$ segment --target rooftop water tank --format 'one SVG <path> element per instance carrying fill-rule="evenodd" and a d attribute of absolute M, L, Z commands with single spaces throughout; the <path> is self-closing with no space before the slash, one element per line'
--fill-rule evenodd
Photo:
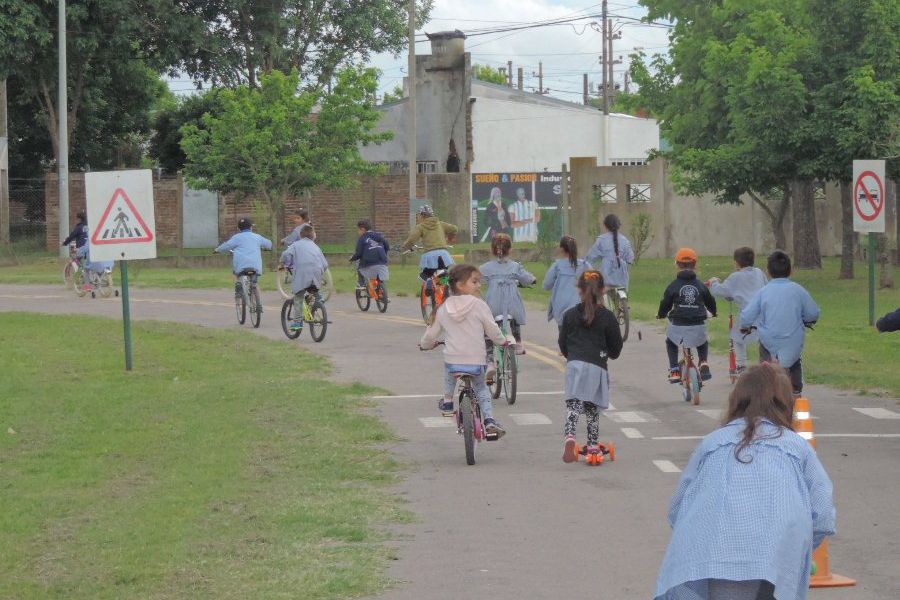
<path fill-rule="evenodd" d="M 465 46 L 465 40 L 466 36 L 461 30 L 455 30 L 430 34 L 426 34 L 431 44 L 431 51 L 434 61 L 435 68 L 452 68 L 461 66 L 464 60 Z"/>

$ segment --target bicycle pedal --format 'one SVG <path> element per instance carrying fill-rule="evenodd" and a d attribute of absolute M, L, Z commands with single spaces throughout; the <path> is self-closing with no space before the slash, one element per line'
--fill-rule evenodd
<path fill-rule="evenodd" d="M 486 433 L 485 436 L 485 440 L 488 441 L 495 441 L 499 440 L 500 436 L 499 433 Z"/>

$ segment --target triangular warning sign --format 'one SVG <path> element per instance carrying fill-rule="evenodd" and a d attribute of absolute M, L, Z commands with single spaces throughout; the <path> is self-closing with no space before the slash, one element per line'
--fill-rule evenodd
<path fill-rule="evenodd" d="M 98 224 L 95 228 L 90 242 L 94 244 L 114 244 L 144 242 L 150 242 L 153 238 L 153 233 L 148 227 L 126 193 L 122 188 L 117 188 L 102 215 Z"/>

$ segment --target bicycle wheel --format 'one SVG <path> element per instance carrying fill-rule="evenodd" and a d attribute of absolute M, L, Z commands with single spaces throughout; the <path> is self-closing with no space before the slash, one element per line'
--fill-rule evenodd
<path fill-rule="evenodd" d="M 698 369 L 692 365 L 688 370 L 689 374 L 688 388 L 689 390 L 691 403 L 694 405 L 699 405 L 700 401 L 700 390 L 702 385 Z"/>
<path fill-rule="evenodd" d="M 421 287 L 419 296 L 421 312 L 424 323 L 427 325 L 429 324 L 430 309 L 428 299 L 426 292 L 426 285 L 424 281 Z"/>
<path fill-rule="evenodd" d="M 76 281 L 77 267 L 70 259 L 64 266 L 63 274 L 64 284 L 66 289 L 74 289 L 77 285 Z"/>
<path fill-rule="evenodd" d="M 246 287 L 242 285 L 242 290 L 235 295 L 235 304 L 237 320 L 240 325 L 244 324 L 246 320 L 247 296 L 246 291 Z"/>
<path fill-rule="evenodd" d="M 281 323 L 283 331 L 288 338 L 293 340 L 299 337 L 303 333 L 299 330 L 293 331 L 289 328 L 293 319 L 293 310 L 294 302 L 292 298 L 284 301 L 281 311 Z"/>
<path fill-rule="evenodd" d="M 322 302 L 317 301 L 310 306 L 311 319 L 309 324 L 310 328 L 310 333 L 314 342 L 321 342 L 325 337 L 327 326 L 327 314 L 325 306 Z"/>
<path fill-rule="evenodd" d="M 113 291 L 112 286 L 112 274 L 109 272 L 104 272 L 99 278 L 97 287 L 99 292 L 102 297 L 107 298 L 111 296 Z"/>
<path fill-rule="evenodd" d="M 617 316 L 622 335 L 623 342 L 628 340 L 630 326 L 629 309 L 627 301 L 627 298 L 623 298 L 619 297 L 617 305 Z"/>
<path fill-rule="evenodd" d="M 362 289 L 358 286 L 355 292 L 356 298 L 356 302 L 360 310 L 364 312 L 368 311 L 371 303 L 371 299 L 368 293 L 368 289 Z"/>
<path fill-rule="evenodd" d="M 472 405 L 472 401 L 467 391 L 464 390 L 460 395 L 459 407 L 462 417 L 462 430 L 464 441 L 466 460 L 467 465 L 475 465 L 475 434 L 474 411 Z"/>
<path fill-rule="evenodd" d="M 496 366 L 496 370 L 491 388 L 492 399 L 498 399 L 502 391 L 505 363 L 504 358 L 506 351 L 504 348 L 494 345 L 494 363 Z"/>
<path fill-rule="evenodd" d="M 502 377 L 504 397 L 509 405 L 515 405 L 517 389 L 517 359 L 514 348 L 510 347 L 504 353 L 504 358 L 503 377 Z"/>
<path fill-rule="evenodd" d="M 331 297 L 335 290 L 333 277 L 331 273 L 330 269 L 326 269 L 323 279 L 323 288 L 325 289 L 320 290 L 320 295 L 322 299 L 322 303 L 327 302 Z"/>
<path fill-rule="evenodd" d="M 254 284 L 249 291 L 249 307 L 251 322 L 254 328 L 259 328 L 261 323 L 262 307 L 258 288 Z"/>
<path fill-rule="evenodd" d="M 292 272 L 286 268 L 280 271 L 275 270 L 276 284 L 277 288 L 284 300 L 293 299 L 293 295 L 291 291 L 292 277 Z"/>
<path fill-rule="evenodd" d="M 376 305 L 381 313 L 385 313 L 387 310 L 389 301 L 387 288 L 384 282 L 379 281 L 376 287 Z"/>

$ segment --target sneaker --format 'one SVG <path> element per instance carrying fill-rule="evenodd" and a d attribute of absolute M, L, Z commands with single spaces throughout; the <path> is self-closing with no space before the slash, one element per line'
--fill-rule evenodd
<path fill-rule="evenodd" d="M 289 330 L 293 332 L 302 331 L 303 327 L 303 321 L 301 320 L 293 320 L 290 324 Z"/>
<path fill-rule="evenodd" d="M 706 381 L 710 380 L 712 376 L 711 373 L 710 368 L 707 362 L 701 362 L 699 366 L 701 380 Z"/>
<path fill-rule="evenodd" d="M 673 384 L 677 384 L 681 382 L 681 373 L 679 367 L 674 367 L 676 368 L 671 368 L 669 373 L 668 378 L 669 383 Z"/>
<path fill-rule="evenodd" d="M 735 375 L 738 376 L 742 375 L 745 372 L 747 367 L 743 365 L 737 365 L 735 369 Z"/>
<path fill-rule="evenodd" d="M 441 397 L 438 401 L 438 407 L 440 411 L 444 414 L 452 414 L 454 411 L 454 404 L 452 400 L 447 400 Z"/>
<path fill-rule="evenodd" d="M 486 434 L 491 435 L 497 435 L 497 439 L 498 439 L 504 436 L 506 432 L 498 422 L 492 418 L 488 418 L 484 420 L 484 425 Z"/>
<path fill-rule="evenodd" d="M 493 385 L 496 374 L 496 365 L 493 360 L 488 362 L 485 376 L 486 384 L 489 385 Z"/>
<path fill-rule="evenodd" d="M 600 454 L 601 452 L 599 445 L 589 445 L 585 447 L 584 452 L 585 455 Z"/>
<path fill-rule="evenodd" d="M 93 288 L 91 284 L 87 283 L 88 284 L 83 284 L 82 288 L 83 292 L 88 292 L 92 291 Z"/>
<path fill-rule="evenodd" d="M 563 461 L 566 463 L 576 462 L 578 457 L 577 450 L 577 445 L 574 436 L 568 435 L 566 438 L 564 446 Z"/>
<path fill-rule="evenodd" d="M 525 355 L 526 351 L 523 343 L 516 343 L 515 346 L 515 353 L 518 355 Z"/>

